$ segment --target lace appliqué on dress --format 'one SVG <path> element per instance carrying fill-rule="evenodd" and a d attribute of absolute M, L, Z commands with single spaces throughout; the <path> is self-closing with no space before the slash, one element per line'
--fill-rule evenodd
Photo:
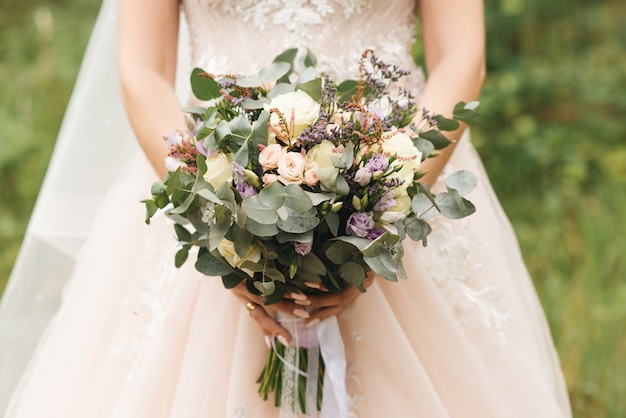
<path fill-rule="evenodd" d="M 141 359 L 141 354 L 152 338 L 163 328 L 167 313 L 166 308 L 168 291 L 176 272 L 173 259 L 176 249 L 170 242 L 160 242 L 156 244 L 151 240 L 145 239 L 145 245 L 150 249 L 142 264 L 151 270 L 143 269 L 141 277 L 141 290 L 138 301 L 126 299 L 120 300 L 120 305 L 138 318 L 140 324 L 135 330 L 137 334 L 118 339 L 113 348 L 113 354 L 131 363 L 127 379 L 127 384 L 132 385 L 136 368 Z M 137 307 L 136 311 L 133 306 Z"/>
<path fill-rule="evenodd" d="M 474 269 L 479 275 L 482 268 L 481 264 L 472 258 L 471 254 L 480 248 L 480 244 L 464 233 L 462 226 L 460 232 L 455 232 L 449 222 L 440 221 L 435 223 L 432 233 L 428 236 L 428 245 L 418 255 L 422 264 L 454 308 L 457 316 L 474 341 L 482 340 L 481 335 L 486 331 L 494 332 L 500 345 L 504 345 L 506 341 L 505 324 L 510 318 L 510 313 L 499 311 L 494 305 L 494 301 L 500 297 L 505 290 L 493 287 L 485 287 L 478 289 L 474 289 L 467 284 L 470 268 Z M 462 220 L 461 225 L 468 221 Z"/>

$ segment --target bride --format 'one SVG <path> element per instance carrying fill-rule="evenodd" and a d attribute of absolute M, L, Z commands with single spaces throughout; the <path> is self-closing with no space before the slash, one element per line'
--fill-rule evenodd
<path fill-rule="evenodd" d="M 348 0 L 182 0 L 119 0 L 117 16 L 114 1 L 105 1 L 21 255 L 0 308 L 2 395 L 9 394 L 48 318 L 55 312 L 8 404 L 5 417 L 147 417 L 278 417 L 281 411 L 257 396 L 256 379 L 268 354 L 264 336 L 274 335 L 288 343 L 292 336 L 274 320 L 274 314 L 243 288 L 225 291 L 219 279 L 202 276 L 191 267 L 173 268 L 175 244 L 170 225 L 163 218 L 146 227 L 140 200 L 148 196 L 151 182 L 165 174 L 163 135 L 183 126 L 181 103 L 189 99 L 188 91 L 176 94 L 176 75 L 189 73 L 185 61 L 214 73 L 252 73 L 288 47 L 310 47 L 318 58 L 318 66 L 340 79 L 356 75 L 359 55 L 369 47 L 385 60 L 412 70 L 411 88 L 420 94 L 420 104 L 438 113 L 449 113 L 456 102 L 476 99 L 484 74 L 484 38 L 481 0 Z M 478 212 L 462 221 L 435 220 L 427 248 L 406 239 L 404 264 L 409 278 L 397 284 L 372 277 L 366 294 L 350 289 L 341 294 L 304 298 L 296 295 L 273 307 L 316 323 L 334 315 L 338 319 L 346 352 L 347 417 L 501 418 L 506 417 L 571 417 L 566 389 L 544 315 L 520 255 L 515 237 L 467 135 L 459 131 L 450 136 L 457 142 L 429 164 L 426 180 L 435 189 L 449 170 L 467 169 L 479 175 L 479 185 L 471 196 Z M 117 24 L 121 99 L 143 154 L 133 145 L 113 82 L 111 38 Z M 428 78 L 425 83 L 410 54 L 416 13 L 421 23 Z M 72 268 L 74 255 L 77 261 L 57 313 L 54 297 Z M 181 6 L 189 31 L 179 30 Z M 309 316 L 303 307 L 322 308 Z M 89 229 L 84 245 L 81 231 Z"/>

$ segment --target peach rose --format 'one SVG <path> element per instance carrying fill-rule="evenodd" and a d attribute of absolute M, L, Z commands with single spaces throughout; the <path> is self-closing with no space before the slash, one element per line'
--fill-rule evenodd
<path fill-rule="evenodd" d="M 317 178 L 316 170 L 319 168 L 316 162 L 312 162 L 305 165 L 304 178 L 304 183 L 307 185 L 312 187 L 316 185 L 319 181 L 318 176 Z"/>
<path fill-rule="evenodd" d="M 288 152 L 282 156 L 278 161 L 278 179 L 284 184 L 301 184 L 303 180 L 304 169 L 307 162 L 305 158 L 300 153 L 294 152 Z"/>
<path fill-rule="evenodd" d="M 278 144 L 271 144 L 264 148 L 260 153 L 258 159 L 264 171 L 274 169 L 278 167 L 278 161 L 281 156 L 285 154 L 285 149 Z"/>

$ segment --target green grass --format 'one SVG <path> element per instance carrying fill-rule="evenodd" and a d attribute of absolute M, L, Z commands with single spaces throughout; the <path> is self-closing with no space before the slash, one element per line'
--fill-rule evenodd
<path fill-rule="evenodd" d="M 500 198 L 518 234 L 523 253 L 546 312 L 563 365 L 576 418 L 621 418 L 626 416 L 626 259 L 626 216 L 626 126 L 622 118 L 626 111 L 626 67 L 620 65 L 626 52 L 626 4 L 621 0 L 556 0 L 548 3 L 542 0 L 487 0 L 489 73 L 480 106 L 486 121 L 472 133 Z M 24 230 L 45 170 L 100 1 L 96 0 L 3 0 L 0 4 L 0 208 L 0 292 L 19 249 Z"/>
<path fill-rule="evenodd" d="M 95 0 L 38 1 L 30 0 L 3 0 L 0 7 L 0 117 L 0 293 L 4 287 L 14 260 L 19 250 L 21 240 L 51 153 L 87 41 L 100 3 Z"/>

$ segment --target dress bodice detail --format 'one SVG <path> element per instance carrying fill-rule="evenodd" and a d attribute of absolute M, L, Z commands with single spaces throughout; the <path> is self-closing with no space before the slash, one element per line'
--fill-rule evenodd
<path fill-rule="evenodd" d="M 410 51 L 414 40 L 415 0 L 398 0 L 391 2 L 377 0 L 183 0 L 183 7 L 189 28 L 192 64 L 214 73 L 253 74 L 271 62 L 274 57 L 286 49 L 296 47 L 302 49 L 309 48 L 317 57 L 319 69 L 336 77 L 340 80 L 357 77 L 359 56 L 367 49 L 373 49 L 380 58 L 413 72 L 407 86 L 417 95 L 423 86 L 423 75 L 414 63 Z"/>

